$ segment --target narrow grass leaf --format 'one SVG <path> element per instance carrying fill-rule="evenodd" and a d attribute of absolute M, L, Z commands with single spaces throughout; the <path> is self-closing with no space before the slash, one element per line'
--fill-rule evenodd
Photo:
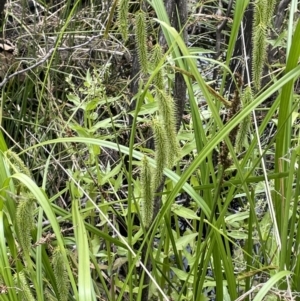
<path fill-rule="evenodd" d="M 47 197 L 43 191 L 27 176 L 19 173 L 12 175 L 12 178 L 18 180 L 22 183 L 29 189 L 40 205 L 43 209 L 55 234 L 57 242 L 63 255 L 72 287 L 74 294 L 77 299 L 78 295 L 77 288 L 74 278 L 73 274 L 69 265 L 69 261 L 68 261 L 65 249 L 60 227 L 57 221 L 56 217 L 53 212 L 49 201 Z"/>
<path fill-rule="evenodd" d="M 74 229 L 77 249 L 78 255 L 78 284 L 79 300 L 89 301 L 93 301 L 93 288 L 91 278 L 89 249 L 87 237 L 87 232 L 79 211 L 78 204 L 78 200 L 74 199 L 72 203 L 72 213 Z"/>
<path fill-rule="evenodd" d="M 284 277 L 288 276 L 292 273 L 288 271 L 280 271 L 269 279 L 260 290 L 257 294 L 253 300 L 254 301 L 260 301 L 264 299 L 264 298 L 267 294 L 275 285 L 277 283 Z"/>

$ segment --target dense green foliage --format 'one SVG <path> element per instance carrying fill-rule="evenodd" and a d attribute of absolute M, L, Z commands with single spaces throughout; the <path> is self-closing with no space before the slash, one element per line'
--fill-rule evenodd
<path fill-rule="evenodd" d="M 7 3 L 2 28 L 6 38 L 17 42 L 13 47 L 3 42 L 0 58 L 1 119 L 0 148 L 0 301 L 27 300 L 108 300 L 112 301 L 131 300 L 229 300 L 298 299 L 300 292 L 300 254 L 299 199 L 300 191 L 299 92 L 300 22 L 297 16 L 300 2 L 291 1 L 281 26 L 276 28 L 275 18 L 282 1 L 188 1 L 189 18 L 186 24 L 180 24 L 181 32 L 172 27 L 163 0 L 135 1 L 74 1 L 67 1 L 55 8 L 40 1 L 32 11 L 21 1 Z M 181 74 L 187 89 L 184 117 L 178 121 L 178 100 L 173 94 L 176 74 Z M 253 7 L 251 58 L 247 57 L 244 17 L 249 11 Z M 236 74 L 233 65 L 238 42 L 244 50 L 238 58 L 242 62 L 244 74 Z M 140 71 L 133 79 L 131 71 L 134 55 L 139 59 Z M 221 41 L 214 33 L 225 18 L 227 22 Z M 139 90 L 133 96 L 131 86 L 136 80 Z M 184 38 L 184 28 L 189 28 L 189 43 Z M 275 51 L 281 54 L 277 61 L 270 55 Z M 159 45 L 159 35 L 164 35 L 165 45 Z M 221 42 L 219 55 L 215 56 L 217 42 Z M 197 26 L 203 27 L 199 34 L 194 34 Z"/>

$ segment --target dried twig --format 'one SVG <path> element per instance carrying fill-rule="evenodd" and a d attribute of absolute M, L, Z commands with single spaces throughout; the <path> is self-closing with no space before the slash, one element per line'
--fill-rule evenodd
<path fill-rule="evenodd" d="M 0 84 L 0 88 L 4 86 L 8 81 L 14 77 L 19 76 L 19 75 L 31 70 L 45 63 L 51 56 L 55 51 L 61 51 L 72 50 L 80 48 L 87 45 L 92 41 L 102 36 L 102 34 L 98 34 L 100 35 L 93 36 L 90 38 L 85 42 L 81 44 L 70 47 L 54 47 L 49 50 L 45 55 L 34 64 L 28 67 L 21 70 L 15 72 L 5 77 L 4 78 Z M 115 52 L 111 51 L 114 55 L 116 53 L 120 55 L 120 52 Z"/>

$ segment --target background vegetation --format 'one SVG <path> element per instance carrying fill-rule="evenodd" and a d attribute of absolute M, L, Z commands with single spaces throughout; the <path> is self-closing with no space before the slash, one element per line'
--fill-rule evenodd
<path fill-rule="evenodd" d="M 0 49 L 1 124 L 0 139 L 0 300 L 226 300 L 299 299 L 300 288 L 299 173 L 299 67 L 300 42 L 299 2 L 294 0 L 216 1 L 151 0 L 147 1 L 26 1 L 14 0 L 0 3 L 2 34 Z"/>

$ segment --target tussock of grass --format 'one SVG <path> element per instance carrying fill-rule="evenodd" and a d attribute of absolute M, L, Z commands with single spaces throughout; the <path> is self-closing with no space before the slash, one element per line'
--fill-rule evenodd
<path fill-rule="evenodd" d="M 248 62 L 245 54 L 239 58 L 244 64 L 245 77 L 237 84 L 231 69 L 232 55 L 240 44 L 247 52 L 245 32 L 239 31 L 246 8 L 244 1 L 238 1 L 226 16 L 226 7 L 220 9 L 217 2 L 190 4 L 187 26 L 190 34 L 188 46 L 171 24 L 162 1 L 152 0 L 151 5 L 123 0 L 124 12 L 118 4 L 104 1 L 65 1 L 52 4 L 14 0 L 6 4 L 0 59 L 1 118 L 0 149 L 0 272 L 1 300 L 141 300 L 145 293 L 153 300 L 232 300 L 274 298 L 291 299 L 299 294 L 299 250 L 300 234 L 298 230 L 299 164 L 298 114 L 300 35 L 300 21 L 292 22 L 296 5 L 290 8 L 291 20 L 287 27 L 277 28 L 279 36 L 286 34 L 288 47 L 280 40 L 272 42 L 286 58 L 286 64 L 279 67 L 271 60 L 267 65 Z M 187 87 L 188 97 L 179 133 L 175 131 L 176 99 L 171 99 L 175 83 L 175 72 L 182 73 Z M 247 93 L 255 90 L 251 78 L 251 66 L 255 75 L 268 68 L 274 71 L 267 86 L 259 87 L 260 77 L 255 78 L 257 93 L 250 97 Z M 132 57 L 138 54 L 143 73 L 133 74 Z M 158 88 L 172 101 L 165 106 L 156 100 Z M 225 19 L 228 26 L 223 27 L 224 37 L 212 34 Z M 139 82 L 138 94 L 132 95 L 131 77 Z M 233 101 L 244 94 L 246 98 L 240 111 Z M 217 62 L 211 54 L 219 42 L 220 55 Z M 226 149 L 226 165 L 217 160 L 222 150 Z M 167 45 L 158 46 L 158 37 L 162 31 Z M 142 52 L 133 52 L 136 41 L 143 46 Z M 153 118 L 160 118 L 160 123 L 151 128 Z M 153 140 L 156 150 L 146 148 Z M 263 50 L 252 49 L 255 56 Z M 224 107 L 221 98 L 231 105 Z M 268 27 L 273 18 L 267 16 Z M 235 98 L 229 92 L 236 90 Z M 270 32 L 264 30 L 267 39 Z M 136 13 L 143 10 L 143 16 Z"/>

